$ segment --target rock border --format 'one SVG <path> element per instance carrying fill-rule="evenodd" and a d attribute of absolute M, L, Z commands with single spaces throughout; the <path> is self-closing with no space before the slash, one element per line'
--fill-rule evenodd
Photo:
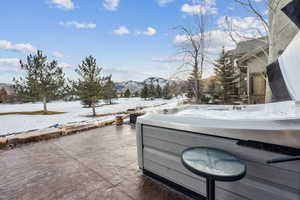
<path fill-rule="evenodd" d="M 115 120 L 109 120 L 105 121 L 101 121 L 103 122 L 98 121 L 89 123 L 84 125 L 64 125 L 60 126 L 57 128 L 49 128 L 28 132 L 22 133 L 14 135 L 10 135 L 5 137 L 0 138 L 0 149 L 14 148 L 18 145 L 47 140 L 60 137 L 79 133 L 93 129 L 99 128 L 107 126 L 112 125 L 117 121 Z M 130 117 L 128 116 L 130 115 L 125 115 L 127 116 L 119 116 L 123 119 Z"/>

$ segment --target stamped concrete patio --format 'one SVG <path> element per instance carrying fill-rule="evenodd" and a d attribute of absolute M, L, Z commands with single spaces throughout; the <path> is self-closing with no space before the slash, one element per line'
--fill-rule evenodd
<path fill-rule="evenodd" d="M 6 200 L 19 199 L 23 200 L 56 199 L 71 200 L 78 199 L 99 200 L 103 199 L 122 200 L 132 199 L 141 200 L 151 199 L 160 200 L 184 200 L 188 198 L 151 179 L 144 176 L 137 167 L 136 143 L 135 136 L 135 129 L 127 124 L 121 127 L 110 126 L 52 140 L 25 145 L 11 150 L 0 150 L 0 200 Z"/>

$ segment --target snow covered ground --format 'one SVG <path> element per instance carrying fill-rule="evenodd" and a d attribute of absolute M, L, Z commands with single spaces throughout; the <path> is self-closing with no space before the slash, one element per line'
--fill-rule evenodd
<path fill-rule="evenodd" d="M 260 120 L 289 119 L 300 119 L 300 104 L 296 104 L 292 101 L 285 102 L 275 103 L 261 105 L 237 106 L 241 108 L 241 110 L 233 109 L 233 106 L 227 105 L 210 105 L 186 106 L 174 113 L 169 113 L 181 116 L 188 116 L 200 118 L 237 120 L 242 119 Z M 79 124 L 97 120 L 98 121 L 103 121 L 112 119 L 116 116 L 109 116 L 93 118 L 87 117 L 85 115 L 91 115 L 91 108 L 83 108 L 80 101 L 66 102 L 58 101 L 60 102 L 53 102 L 48 104 L 48 110 L 53 111 L 66 112 L 65 114 L 53 115 L 8 115 L 0 116 L 0 135 L 4 135 L 31 130 L 46 128 L 58 124 L 65 124 L 74 123 Z M 140 98 L 123 98 L 116 100 L 117 104 L 100 106 L 96 108 L 97 114 L 112 113 L 126 111 L 137 107 L 146 106 L 151 106 L 160 105 L 162 106 L 145 108 L 143 111 L 150 113 L 156 113 L 156 110 L 178 108 L 178 102 L 184 100 L 175 98 L 170 100 L 157 99 L 152 101 L 146 101 Z M 42 110 L 42 103 L 27 103 L 25 104 L 0 104 L 0 112 L 33 111 Z M 167 103 L 164 105 L 161 104 Z"/>
<path fill-rule="evenodd" d="M 2 135 L 26 131 L 35 129 L 39 129 L 44 128 L 58 124 L 65 124 L 73 122 L 101 120 L 106 120 L 115 118 L 112 116 L 93 118 L 84 117 L 91 114 L 91 108 L 83 108 L 80 101 L 66 102 L 60 101 L 58 102 L 52 102 L 47 105 L 49 111 L 67 112 L 65 114 L 53 115 L 8 115 L 0 116 L 0 135 Z M 101 114 L 118 112 L 127 111 L 127 109 L 131 109 L 142 106 L 152 106 L 161 104 L 166 103 L 170 106 L 176 106 L 178 99 L 174 99 L 168 100 L 158 99 L 151 101 L 146 101 L 140 98 L 122 98 L 115 101 L 117 104 L 110 105 L 106 105 L 96 108 L 97 114 Z M 12 112 L 33 111 L 42 110 L 42 103 L 27 103 L 25 104 L 0 104 L 0 112 Z M 150 110 L 151 108 L 145 109 Z"/>

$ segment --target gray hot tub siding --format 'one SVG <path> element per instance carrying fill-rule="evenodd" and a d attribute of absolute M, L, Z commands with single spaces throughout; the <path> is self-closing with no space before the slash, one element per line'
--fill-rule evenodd
<path fill-rule="evenodd" d="M 169 129 L 177 127 L 171 125 L 170 128 L 155 126 L 149 120 L 147 124 L 147 118 L 140 119 L 137 125 L 137 135 L 139 167 L 151 172 L 198 193 L 205 196 L 205 180 L 191 173 L 184 168 L 180 161 L 181 152 L 185 149 L 192 146 L 209 146 L 223 149 L 233 153 L 246 163 L 248 168 L 246 177 L 240 181 L 234 182 L 217 182 L 216 194 L 218 200 L 282 200 L 300 200 L 300 162 L 298 161 L 270 165 L 265 163 L 266 160 L 284 156 L 284 155 L 236 145 L 237 139 L 227 138 L 212 135 L 202 134 L 198 132 Z"/>

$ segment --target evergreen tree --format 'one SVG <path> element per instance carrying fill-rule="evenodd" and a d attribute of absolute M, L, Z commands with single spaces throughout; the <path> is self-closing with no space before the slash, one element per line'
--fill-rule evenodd
<path fill-rule="evenodd" d="M 115 85 L 111 78 L 111 75 L 107 77 L 106 76 L 105 80 L 106 78 L 103 90 L 103 96 L 104 102 L 105 100 L 108 104 L 112 104 L 112 99 L 117 97 L 117 92 L 115 88 Z"/>
<path fill-rule="evenodd" d="M 139 97 L 140 95 L 140 94 L 137 90 L 134 94 L 134 97 Z"/>
<path fill-rule="evenodd" d="M 169 83 L 166 83 L 166 84 L 163 89 L 162 94 L 164 99 L 171 99 L 172 97 L 170 89 L 170 87 Z"/>
<path fill-rule="evenodd" d="M 236 83 L 235 81 L 240 76 L 236 74 L 235 71 L 234 67 L 233 62 L 227 60 L 226 57 L 226 53 L 224 49 L 224 47 L 218 60 L 217 58 L 217 60 L 214 69 L 217 80 L 220 84 L 221 87 L 218 96 L 221 97 L 222 101 L 226 104 L 232 103 L 234 91 L 234 88 Z"/>
<path fill-rule="evenodd" d="M 189 98 L 194 99 L 195 103 L 199 104 L 200 103 L 201 103 L 203 87 L 203 84 L 201 80 L 200 81 L 200 76 L 196 74 L 199 73 L 195 68 L 190 75 L 187 81 L 187 91 L 186 96 Z M 196 78 L 197 77 L 199 78 Z"/>
<path fill-rule="evenodd" d="M 90 56 L 85 58 L 75 71 L 77 72 L 80 77 L 74 85 L 77 94 L 83 102 L 87 101 L 91 103 L 92 110 L 93 114 L 93 116 L 96 116 L 96 104 L 99 100 L 99 99 L 103 98 L 103 91 L 105 80 L 106 79 L 100 75 L 102 68 L 98 67 L 96 63 L 96 59 L 94 57 Z"/>
<path fill-rule="evenodd" d="M 124 94 L 124 97 L 129 98 L 131 95 L 131 93 L 129 89 L 127 87 L 127 89 Z"/>
<path fill-rule="evenodd" d="M 218 90 L 218 86 L 216 78 L 212 78 L 208 85 L 208 93 L 214 98 L 212 99 L 218 98 L 218 94 L 219 94 Z"/>
<path fill-rule="evenodd" d="M 158 84 L 157 83 L 156 90 L 156 98 L 162 98 L 162 90 L 160 85 Z"/>
<path fill-rule="evenodd" d="M 193 99 L 195 97 L 195 93 L 193 87 L 194 89 L 195 81 L 192 79 L 194 78 L 189 77 L 189 79 L 187 81 L 186 88 L 187 92 L 186 93 L 186 97 L 191 98 L 189 99 Z"/>
<path fill-rule="evenodd" d="M 143 89 L 142 88 L 140 96 L 145 99 L 147 99 L 149 96 L 148 86 L 145 82 Z"/>
<path fill-rule="evenodd" d="M 149 86 L 149 97 L 154 98 L 155 98 L 156 94 L 155 87 L 153 83 L 153 82 L 152 80 Z"/>
<path fill-rule="evenodd" d="M 65 90 L 64 93 L 63 100 L 66 101 L 72 101 L 76 99 L 75 93 L 72 83 L 74 83 L 70 80 L 69 79 L 66 83 L 66 85 L 64 89 Z"/>
<path fill-rule="evenodd" d="M 43 101 L 43 111 L 46 115 L 48 111 L 47 108 L 47 104 L 49 101 L 57 99 L 62 97 L 64 89 L 65 81 L 64 74 L 62 68 L 58 67 L 58 62 L 54 60 L 55 61 L 47 62 L 47 57 L 43 55 L 42 51 L 37 51 L 37 55 L 31 55 L 27 56 L 26 62 L 20 61 L 21 69 L 26 71 L 25 78 L 21 78 L 18 80 L 14 79 L 15 84 L 14 87 L 17 95 L 23 99 L 30 101 Z"/>

